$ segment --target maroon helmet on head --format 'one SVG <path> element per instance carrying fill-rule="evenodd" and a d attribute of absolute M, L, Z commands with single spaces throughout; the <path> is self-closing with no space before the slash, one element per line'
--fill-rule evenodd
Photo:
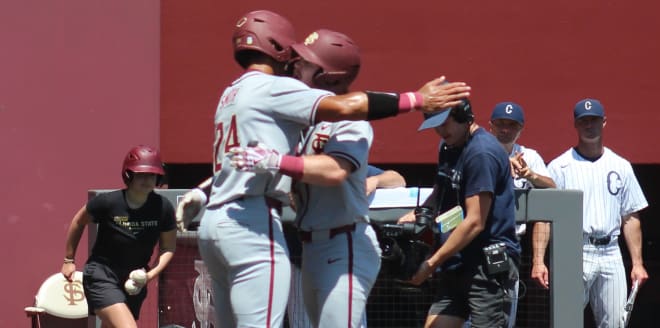
<path fill-rule="evenodd" d="M 160 176 L 158 180 L 159 182 L 165 174 L 159 152 L 155 149 L 144 145 L 140 145 L 131 149 L 125 157 L 122 168 L 122 178 L 125 184 L 129 183 L 133 173 L 152 173 Z"/>
<path fill-rule="evenodd" d="M 359 49 L 353 40 L 344 34 L 338 32 L 325 29 L 320 29 L 313 32 L 307 37 L 303 43 L 297 43 L 292 46 L 293 50 L 303 59 L 321 67 L 322 71 L 315 74 L 310 86 L 330 90 L 336 93 L 343 93 L 347 92 L 349 86 L 356 78 L 360 68 L 360 54 Z"/>
<path fill-rule="evenodd" d="M 241 53 L 246 50 L 257 51 L 266 54 L 279 62 L 286 63 L 290 58 L 291 54 L 291 50 L 290 46 L 295 42 L 295 31 L 292 24 L 285 18 L 273 12 L 266 10 L 260 10 L 247 13 L 237 21 L 232 38 L 235 58 L 238 63 L 245 68 L 247 64 L 241 60 Z"/>

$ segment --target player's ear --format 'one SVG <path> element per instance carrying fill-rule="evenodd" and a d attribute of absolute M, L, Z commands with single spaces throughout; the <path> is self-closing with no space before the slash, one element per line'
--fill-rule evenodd
<path fill-rule="evenodd" d="M 607 117 L 603 117 L 603 127 L 607 126 L 606 125 L 607 119 Z"/>

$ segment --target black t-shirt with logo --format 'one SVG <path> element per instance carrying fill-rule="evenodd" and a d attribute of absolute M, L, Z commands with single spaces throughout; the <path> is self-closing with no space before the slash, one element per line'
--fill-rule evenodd
<path fill-rule="evenodd" d="M 97 237 L 90 256 L 90 261 L 97 261 L 114 268 L 134 269 L 143 267 L 147 267 L 155 246 L 159 240 L 161 232 L 171 231 L 176 228 L 173 206 L 167 199 L 153 192 L 149 194 L 146 202 L 139 209 L 130 209 L 125 199 L 125 189 L 101 194 L 90 200 L 86 206 L 87 211 L 98 225 Z"/>

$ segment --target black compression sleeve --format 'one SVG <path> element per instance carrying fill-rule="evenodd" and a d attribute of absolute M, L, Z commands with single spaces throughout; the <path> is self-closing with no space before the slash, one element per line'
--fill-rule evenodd
<path fill-rule="evenodd" d="M 397 94 L 380 92 L 375 92 L 367 91 L 368 105 L 367 121 L 376 120 L 388 117 L 395 116 L 399 113 L 399 95 Z"/>

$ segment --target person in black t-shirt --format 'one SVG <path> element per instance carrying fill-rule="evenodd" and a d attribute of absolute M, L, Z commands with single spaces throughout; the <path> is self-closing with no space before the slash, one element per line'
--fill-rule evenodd
<path fill-rule="evenodd" d="M 155 278 L 161 273 L 173 257 L 176 243 L 176 226 L 173 206 L 167 199 L 155 193 L 154 188 L 162 182 L 164 171 L 158 150 L 142 145 L 130 149 L 123 163 L 122 177 L 127 188 L 98 195 L 92 199 L 75 214 L 67 234 L 64 263 L 60 272 L 70 281 L 76 269 L 75 262 L 75 253 L 85 226 L 92 222 L 98 224 L 97 238 L 83 272 L 83 286 L 90 313 L 98 316 L 106 327 L 137 327 L 136 321 L 139 317 L 140 308 L 147 294 L 146 282 Z M 158 263 L 152 268 L 148 267 L 150 259 L 157 242 L 160 248 Z M 141 272 L 146 275 L 146 281 L 139 278 Z M 132 288 L 124 285 L 132 284 Z"/>

